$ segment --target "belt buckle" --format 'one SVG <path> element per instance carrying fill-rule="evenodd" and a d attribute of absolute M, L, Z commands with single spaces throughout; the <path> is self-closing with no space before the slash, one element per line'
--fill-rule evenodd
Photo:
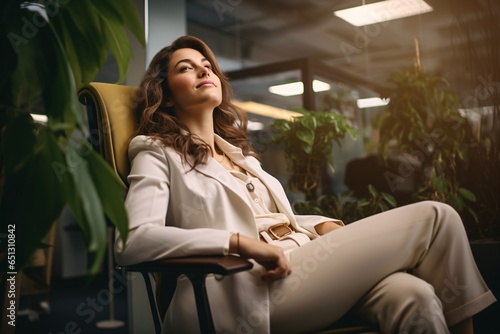
<path fill-rule="evenodd" d="M 279 223 L 268 227 L 267 232 L 271 235 L 273 239 L 277 240 L 281 240 L 284 237 L 292 233 L 293 231 L 291 227 L 286 223 Z"/>

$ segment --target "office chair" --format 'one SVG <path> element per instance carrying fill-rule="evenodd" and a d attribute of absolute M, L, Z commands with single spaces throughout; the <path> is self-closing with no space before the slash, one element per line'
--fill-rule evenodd
<path fill-rule="evenodd" d="M 205 277 L 209 274 L 229 275 L 251 269 L 254 264 L 237 256 L 202 256 L 198 257 L 174 258 L 122 267 L 127 272 L 140 272 L 144 278 L 147 292 L 156 332 L 160 333 L 163 319 L 173 296 L 175 289 L 177 277 L 184 274 L 191 280 L 194 290 L 201 333 L 215 333 L 214 327 L 205 285 Z M 136 128 L 135 118 L 132 113 L 139 97 L 137 87 L 94 82 L 83 87 L 79 93 L 79 99 L 86 107 L 90 133 L 90 141 L 93 147 L 112 167 L 125 185 L 127 185 L 127 177 L 130 169 L 127 151 L 129 143 Z M 321 332 L 330 334 L 343 333 L 375 333 L 372 326 L 346 326 L 342 322 Z M 154 293 L 150 277 L 150 272 L 156 278 L 157 288 Z"/>
<path fill-rule="evenodd" d="M 162 321 L 174 292 L 177 277 L 184 274 L 190 279 L 194 289 L 200 328 L 202 333 L 215 333 L 212 317 L 205 285 L 205 277 L 209 274 L 228 275 L 251 269 L 254 264 L 237 256 L 201 256 L 199 257 L 175 258 L 122 267 L 127 272 L 140 272 L 144 279 L 156 332 L 160 334 Z M 130 168 L 127 154 L 129 142 L 134 134 L 136 127 L 135 119 L 132 114 L 137 93 L 137 88 L 128 86 L 103 83 L 90 83 L 81 89 L 79 93 L 79 99 L 86 107 L 90 133 L 89 140 L 93 147 L 112 167 L 125 185 L 127 185 L 127 178 Z M 163 280 L 162 289 L 156 293 L 163 293 L 157 307 L 156 301 L 149 273 L 156 273 L 156 277 Z"/>

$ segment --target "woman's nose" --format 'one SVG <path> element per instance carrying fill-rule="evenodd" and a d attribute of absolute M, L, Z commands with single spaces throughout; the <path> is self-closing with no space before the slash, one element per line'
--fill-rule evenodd
<path fill-rule="evenodd" d="M 209 76 L 210 74 L 210 70 L 206 67 L 201 67 L 201 70 L 199 72 L 199 76 L 201 77 L 205 76 Z"/>

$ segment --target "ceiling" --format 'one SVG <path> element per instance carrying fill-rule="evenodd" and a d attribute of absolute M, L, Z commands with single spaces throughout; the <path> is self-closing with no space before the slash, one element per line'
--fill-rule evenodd
<path fill-rule="evenodd" d="M 349 83 L 361 83 L 374 91 L 384 85 L 390 73 L 413 66 L 415 57 L 415 38 L 419 41 L 420 60 L 424 70 L 442 75 L 452 82 L 461 82 L 465 73 L 465 51 L 460 48 L 464 42 L 463 34 L 458 27 L 459 21 L 466 28 L 477 43 L 476 48 L 481 49 L 483 36 L 479 32 L 481 23 L 477 13 L 493 12 L 498 22 L 500 10 L 500 0 L 427 0 L 433 11 L 425 14 L 358 28 L 333 15 L 333 11 L 361 5 L 363 0 L 187 0 L 188 33 L 204 39 L 216 53 L 224 71 L 232 71 L 259 65 L 304 58 L 327 65 L 325 70 L 340 74 Z M 488 10 L 488 4 L 494 7 Z M 365 0 L 370 3 L 376 1 Z"/>

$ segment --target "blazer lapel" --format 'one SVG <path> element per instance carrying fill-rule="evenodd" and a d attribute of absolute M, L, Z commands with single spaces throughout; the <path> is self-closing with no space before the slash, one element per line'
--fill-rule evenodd
<path fill-rule="evenodd" d="M 216 135 L 215 138 L 216 143 L 231 160 L 260 179 L 270 192 L 279 212 L 283 213 L 290 219 L 290 223 L 294 226 L 296 230 L 313 237 L 311 233 L 297 224 L 294 213 L 282 186 L 279 181 L 261 169 L 260 162 L 256 159 L 249 159 L 245 157 L 240 149 L 232 145 Z M 234 193 L 241 199 L 242 205 L 244 205 L 250 210 L 252 210 L 250 206 L 246 201 L 245 191 L 237 182 L 229 172 L 212 158 L 210 157 L 206 164 L 197 166 L 196 170 L 206 176 L 216 180 L 225 186 L 226 189 Z"/>
<path fill-rule="evenodd" d="M 232 145 L 216 135 L 216 143 L 224 152 L 229 158 L 246 170 L 250 172 L 259 178 L 269 190 L 280 212 L 286 214 L 294 225 L 296 225 L 293 211 L 284 192 L 282 186 L 279 181 L 263 171 L 258 160 L 245 158 L 240 149 Z"/>
<path fill-rule="evenodd" d="M 246 205 L 246 198 L 245 200 L 244 190 L 239 186 L 237 182 L 231 174 L 222 166 L 217 162 L 213 158 L 209 157 L 207 163 L 196 166 L 195 170 L 202 174 L 219 182 L 229 191 L 235 193 Z"/>

